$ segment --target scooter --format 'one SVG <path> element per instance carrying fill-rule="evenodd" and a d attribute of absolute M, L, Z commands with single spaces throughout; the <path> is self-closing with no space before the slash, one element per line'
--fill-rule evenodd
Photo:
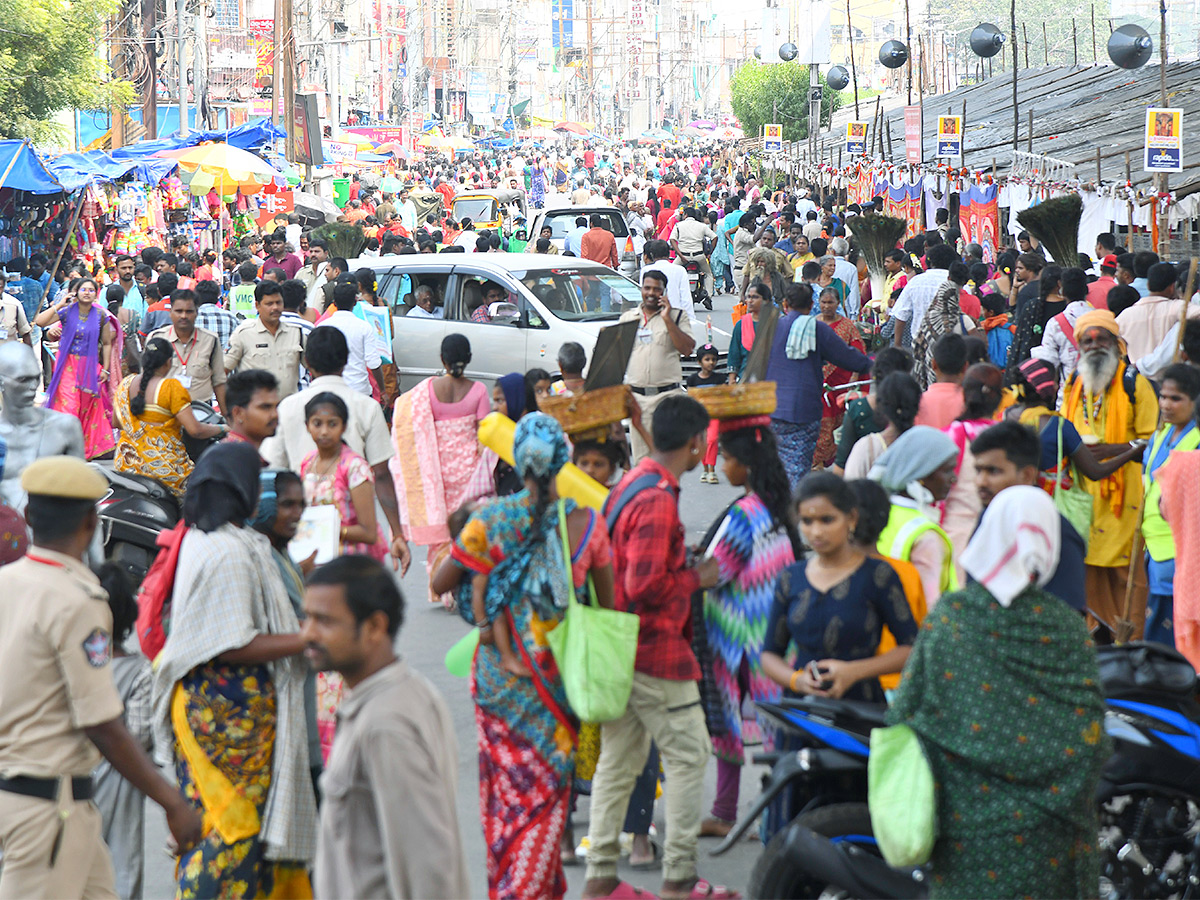
<path fill-rule="evenodd" d="M 1107 701 L 1105 729 L 1114 742 L 1114 752 L 1104 767 L 1096 797 L 1100 816 L 1098 847 L 1102 857 L 1102 875 L 1097 894 L 1103 899 L 1200 897 L 1200 705 L 1197 701 L 1197 676 L 1189 661 L 1171 648 L 1149 642 L 1098 648 L 1101 680 Z M 747 894 L 756 898 L 801 898 L 831 896 L 922 898 L 928 896 L 928 872 L 922 867 L 891 869 L 878 854 L 866 804 L 861 802 L 804 811 L 770 839 L 752 872 Z M 731 831 L 740 835 L 750 826 L 751 818 Z M 749 816 L 756 816 L 762 808 L 757 802 Z"/>

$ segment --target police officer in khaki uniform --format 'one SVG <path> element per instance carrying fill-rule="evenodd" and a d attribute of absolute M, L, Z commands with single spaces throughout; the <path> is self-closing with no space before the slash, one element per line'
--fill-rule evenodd
<path fill-rule="evenodd" d="M 629 384 L 642 411 L 642 423 L 649 434 L 654 411 L 667 395 L 682 392 L 682 371 L 681 356 L 691 355 L 695 347 L 695 338 L 678 324 L 679 312 L 670 306 L 665 297 L 667 275 L 661 271 L 652 269 L 644 274 L 641 286 L 642 305 L 624 312 L 619 321 L 637 321 L 639 325 L 635 342 L 627 367 L 625 381 Z M 648 447 L 636 429 L 631 435 L 633 459 L 635 463 L 648 454 L 653 448 Z"/>
<path fill-rule="evenodd" d="M 113 868 L 101 835 L 101 816 L 93 804 L 91 774 L 103 755 L 123 777 L 165 809 L 172 836 L 180 847 L 192 847 L 201 837 L 201 820 L 176 789 L 163 778 L 123 724 L 123 708 L 110 673 L 112 615 L 97 578 L 82 561 L 97 526 L 95 503 L 107 490 L 104 478 L 80 459 L 56 455 L 35 461 L 25 469 L 20 483 L 29 496 L 26 517 L 33 539 L 27 557 L 0 569 L 0 854 L 0 898 L 72 898 L 115 897 Z"/>
<path fill-rule="evenodd" d="M 264 281 L 255 286 L 257 317 L 242 322 L 231 335 L 229 349 L 223 357 L 228 373 L 250 369 L 263 369 L 272 373 L 278 381 L 280 399 L 289 396 L 297 391 L 304 350 L 303 333 L 299 327 L 282 319 L 283 303 L 279 285 L 271 281 Z"/>

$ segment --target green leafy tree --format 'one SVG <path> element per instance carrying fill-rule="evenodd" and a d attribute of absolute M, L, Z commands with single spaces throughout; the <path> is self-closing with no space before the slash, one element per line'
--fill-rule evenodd
<path fill-rule="evenodd" d="M 1038 0 L 1016 0 L 1017 32 L 1016 37 L 1020 53 L 1020 67 L 1026 67 L 1026 39 L 1030 66 L 1072 64 L 1077 48 L 1079 65 L 1092 64 L 1092 16 L 1095 15 L 1097 60 L 1102 64 L 1108 62 L 1105 46 L 1109 36 L 1108 14 L 1110 4 L 1104 0 L 1057 0 L 1053 4 Z M 973 28 L 984 22 L 991 22 L 1007 35 L 1010 30 L 1011 0 L 944 0 L 931 8 L 931 25 L 944 27 L 964 44 Z M 1002 52 L 994 61 L 995 70 L 1010 65 L 1012 48 L 1011 35 Z M 913 16 L 913 37 L 927 25 L 923 16 Z M 1117 24 L 1126 21 L 1144 21 L 1134 18 L 1118 20 Z M 1151 30 L 1157 42 L 1157 26 Z"/>
<path fill-rule="evenodd" d="M 809 68 L 795 63 L 764 64 L 752 59 L 738 69 L 730 83 L 732 109 L 742 125 L 747 137 L 759 136 L 764 124 L 776 122 L 783 125 L 783 138 L 789 141 L 803 140 L 808 137 L 809 101 Z M 841 97 L 822 82 L 821 120 L 827 125 L 833 112 L 841 105 Z"/>
<path fill-rule="evenodd" d="M 52 141 L 62 137 L 51 118 L 61 110 L 73 108 L 103 108 L 115 102 L 126 102 L 133 95 L 129 83 L 112 81 L 101 51 L 110 18 L 118 8 L 117 0 L 0 0 L 0 131 L 0 137 Z"/>

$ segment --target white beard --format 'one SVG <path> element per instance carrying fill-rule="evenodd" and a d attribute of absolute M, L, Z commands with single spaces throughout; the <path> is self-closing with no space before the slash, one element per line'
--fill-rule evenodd
<path fill-rule="evenodd" d="M 1090 396 L 1099 396 L 1106 392 L 1116 374 L 1120 361 L 1119 351 L 1115 348 L 1109 350 L 1094 350 L 1080 356 L 1077 368 L 1085 390 Z"/>

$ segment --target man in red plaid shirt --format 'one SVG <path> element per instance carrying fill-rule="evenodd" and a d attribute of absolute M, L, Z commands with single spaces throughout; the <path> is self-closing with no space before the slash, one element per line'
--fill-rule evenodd
<path fill-rule="evenodd" d="M 593 777 L 587 880 L 583 897 L 623 896 L 629 888 L 617 879 L 618 837 L 634 783 L 645 764 L 653 740 L 659 748 L 666 777 L 667 807 L 661 898 L 728 898 L 736 895 L 698 879 L 696 866 L 697 846 L 701 820 L 703 777 L 711 749 L 697 683 L 701 672 L 691 646 L 691 596 L 698 588 L 715 586 L 719 572 L 714 558 L 690 565 L 678 510 L 679 478 L 699 464 L 705 449 L 709 416 L 697 401 L 682 394 L 668 397 L 657 407 L 652 424 L 653 452 L 630 471 L 612 493 L 606 509 L 619 511 L 611 532 L 616 608 L 638 614 L 640 625 L 633 685 L 627 710 L 621 718 L 601 725 L 601 754 Z"/>

